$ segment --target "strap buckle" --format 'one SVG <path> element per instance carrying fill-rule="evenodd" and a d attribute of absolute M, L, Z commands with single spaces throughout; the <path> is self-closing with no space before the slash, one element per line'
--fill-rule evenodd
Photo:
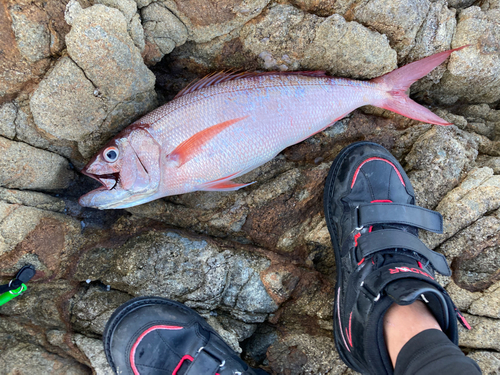
<path fill-rule="evenodd" d="M 216 373 L 219 369 L 223 367 L 226 363 L 224 359 L 220 359 L 218 355 L 212 351 L 209 347 L 203 346 L 198 349 L 198 350 L 195 356 L 190 365 L 186 371 L 185 375 L 191 375 L 208 374 L 212 375 Z"/>
<path fill-rule="evenodd" d="M 355 229 L 356 231 L 360 231 L 365 227 L 362 225 L 360 225 L 360 221 L 359 204 L 355 209 L 355 218 L 356 222 L 355 225 Z"/>

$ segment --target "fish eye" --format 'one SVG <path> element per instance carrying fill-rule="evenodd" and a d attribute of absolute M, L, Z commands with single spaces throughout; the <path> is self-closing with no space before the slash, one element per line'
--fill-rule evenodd
<path fill-rule="evenodd" d="M 104 150 L 103 154 L 104 158 L 107 162 L 114 162 L 117 160 L 119 153 L 118 149 L 115 147 L 108 147 L 108 148 Z"/>

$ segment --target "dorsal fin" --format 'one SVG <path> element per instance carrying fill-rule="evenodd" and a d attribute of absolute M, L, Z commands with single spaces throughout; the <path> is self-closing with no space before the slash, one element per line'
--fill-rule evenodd
<path fill-rule="evenodd" d="M 299 75 L 313 77 L 328 77 L 325 71 L 321 71 L 307 71 L 285 72 L 278 71 L 268 72 L 241 72 L 223 71 L 210 74 L 198 80 L 196 80 L 189 84 L 176 95 L 174 99 L 183 96 L 187 94 L 201 89 L 207 87 L 219 84 L 224 82 L 246 78 L 250 77 L 254 77 L 274 75 Z"/>

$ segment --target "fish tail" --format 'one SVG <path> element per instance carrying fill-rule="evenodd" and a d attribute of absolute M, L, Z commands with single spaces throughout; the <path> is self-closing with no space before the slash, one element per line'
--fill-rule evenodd
<path fill-rule="evenodd" d="M 442 63 L 455 51 L 460 50 L 468 46 L 463 46 L 458 48 L 438 53 L 404 66 L 380 77 L 371 80 L 372 82 L 383 86 L 388 94 L 378 101 L 374 105 L 400 114 L 410 118 L 432 124 L 441 125 L 450 125 L 452 124 L 444 120 L 426 108 L 409 98 L 406 92 L 413 83 L 426 75 L 436 67 Z"/>

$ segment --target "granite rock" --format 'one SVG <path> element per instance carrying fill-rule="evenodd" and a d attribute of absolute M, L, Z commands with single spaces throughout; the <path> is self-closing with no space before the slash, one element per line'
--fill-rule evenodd
<path fill-rule="evenodd" d="M 481 369 L 484 375 L 494 375 L 500 373 L 500 354 L 495 352 L 485 351 L 474 351 L 466 355 L 470 358 L 477 362 Z"/>
<path fill-rule="evenodd" d="M 234 317 L 248 323 L 262 322 L 268 314 L 274 312 L 278 307 L 266 290 L 258 274 L 270 265 L 267 259 L 235 252 L 204 239 L 196 239 L 168 231 L 166 232 L 150 232 L 137 237 L 116 248 L 99 247 L 87 252 L 78 265 L 75 278 L 79 280 L 98 280 L 114 289 L 126 292 L 133 296 L 154 295 L 177 300 L 189 306 L 208 311 L 219 309 L 227 311 Z"/>
<path fill-rule="evenodd" d="M 472 6 L 461 11 L 452 43 L 453 48 L 470 44 L 471 46 L 459 51 L 451 56 L 447 68 L 439 84 L 431 88 L 430 96 L 441 103 L 450 105 L 458 101 L 472 103 L 493 103 L 500 99 L 499 79 L 500 63 L 499 46 L 496 37 L 500 31 L 500 27 L 496 21 L 499 16 L 500 9 L 482 11 L 478 6 Z"/>
<path fill-rule="evenodd" d="M 314 336 L 303 333 L 287 335 L 275 343 L 271 345 L 268 351 L 269 364 L 274 373 L 295 375 L 302 374 L 344 374 L 347 368 L 340 358 L 337 352 L 332 338 L 324 336 Z"/>
<path fill-rule="evenodd" d="M 2 367 L 6 374 L 19 374 L 42 373 L 58 375 L 86 375 L 90 372 L 88 367 L 72 359 L 65 358 L 49 352 L 41 347 L 27 343 L 19 343 L 16 345 L 10 345 L 3 348 L 0 353 L 0 363 L 2 363 Z"/>
<path fill-rule="evenodd" d="M 97 99 L 102 99 L 106 109 L 104 122 L 97 124 L 98 128 L 78 144 L 78 150 L 85 158 L 89 158 L 112 135 L 117 133 L 140 116 L 153 109 L 156 105 L 156 94 L 154 90 L 155 75 L 146 66 L 141 56 L 141 52 L 129 35 L 127 20 L 122 12 L 117 9 L 98 4 L 85 9 L 78 9 L 78 5 L 73 5 L 77 10 L 71 19 L 72 27 L 66 38 L 69 56 L 83 72 L 93 87 L 92 95 L 96 97 L 91 103 L 95 103 Z M 54 105 L 47 117 L 56 117 L 57 113 Z M 93 112 L 91 106 L 88 111 Z"/>
<path fill-rule="evenodd" d="M 340 16 L 335 14 L 327 18 L 319 17 L 304 12 L 292 6 L 279 4 L 271 7 L 255 20 L 244 25 L 241 30 L 222 36 L 207 43 L 198 44 L 188 43 L 171 53 L 179 64 L 193 65 L 199 69 L 214 69 L 215 65 L 227 68 L 237 68 L 273 70 L 326 70 L 329 74 L 359 78 L 372 78 L 388 72 L 396 68 L 396 52 L 391 49 L 386 37 L 355 22 L 348 22 Z"/>
<path fill-rule="evenodd" d="M 16 135 L 16 129 L 15 122 L 17 114 L 17 110 L 16 106 L 12 103 L 5 103 L 0 106 L 0 135 L 4 137 L 9 139 L 13 139 Z"/>
<path fill-rule="evenodd" d="M 60 53 L 64 47 L 64 37 L 68 31 L 68 26 L 63 20 L 64 2 L 50 2 L 22 0 L 20 1 L 4 1 L 0 6 L 0 33 L 3 37 L 0 41 L 0 49 L 3 53 L 0 57 L 0 103 L 11 100 L 21 94 L 31 92 L 50 66 L 50 58 Z"/>
<path fill-rule="evenodd" d="M 35 91 L 30 101 L 30 106 L 36 126 L 45 132 L 56 138 L 82 142 L 89 134 L 99 129 L 107 114 L 107 103 L 101 98 L 95 95 L 95 87 L 86 77 L 84 72 L 68 57 L 62 57 L 57 63 L 52 71 L 44 78 Z"/>
<path fill-rule="evenodd" d="M 161 60 L 164 55 L 168 54 L 175 48 L 185 43 L 188 37 L 188 30 L 182 22 L 160 2 L 155 2 L 143 8 L 142 7 L 141 12 L 146 40 L 149 44 L 149 48 L 153 50 L 147 52 L 146 57 L 146 61 L 150 63 L 155 63 Z"/>
<path fill-rule="evenodd" d="M 408 174 L 414 188 L 419 205 L 426 208 L 433 209 L 450 190 L 457 186 L 463 174 L 469 170 L 477 155 L 478 144 L 464 133 L 454 127 L 444 127 L 434 126 L 427 132 L 417 139 L 411 150 L 406 156 L 405 160 L 409 169 Z"/>
<path fill-rule="evenodd" d="M 464 347 L 476 349 L 492 349 L 498 352 L 500 348 L 500 345 L 498 341 L 495 337 L 495 333 L 500 329 L 500 322 L 498 319 L 494 319 L 466 314 L 464 316 L 470 325 L 472 330 L 467 330 L 459 325 L 459 345 Z"/>
<path fill-rule="evenodd" d="M 65 204 L 63 200 L 40 192 L 29 191 L 0 188 L 0 201 L 11 204 L 15 204 L 37 208 L 39 209 L 57 212 L 62 212 L 65 208 Z"/>
<path fill-rule="evenodd" d="M 493 175 L 493 171 L 489 168 L 473 168 L 458 186 L 447 194 L 435 209 L 442 214 L 444 219 L 444 230 L 443 234 L 438 234 L 426 232 L 422 233 L 421 237 L 431 248 L 435 247 L 474 222 L 487 212 L 500 208 L 500 176 Z"/>
<path fill-rule="evenodd" d="M 397 51 L 399 60 L 402 60 L 415 45 L 415 41 L 417 34 L 421 29 L 430 7 L 430 1 L 426 0 L 407 0 L 396 2 L 389 0 L 373 0 L 366 2 L 361 2 L 355 5 L 352 11 L 354 20 L 387 36 L 390 41 L 391 46 Z"/>
<path fill-rule="evenodd" d="M 209 41 L 217 37 L 228 33 L 235 29 L 240 27 L 250 20 L 258 16 L 271 0 L 260 0 L 238 1 L 223 0 L 215 2 L 208 2 L 200 0 L 189 0 L 185 1 L 173 0 L 162 0 L 163 5 L 171 11 L 186 27 L 188 31 L 188 38 L 197 43 L 201 43 Z"/>
<path fill-rule="evenodd" d="M 69 168 L 68 160 L 54 153 L 43 150 L 33 147 L 21 142 L 12 141 L 6 138 L 0 137 L 0 149 L 2 156 L 0 163 L 0 186 L 13 189 L 48 190 L 56 190 L 66 188 L 69 184 L 73 177 L 73 173 Z"/>
<path fill-rule="evenodd" d="M 470 314 L 500 319 L 500 283 L 497 283 L 493 285 L 485 292 L 483 296 L 473 301 L 471 305 L 468 310 Z"/>

